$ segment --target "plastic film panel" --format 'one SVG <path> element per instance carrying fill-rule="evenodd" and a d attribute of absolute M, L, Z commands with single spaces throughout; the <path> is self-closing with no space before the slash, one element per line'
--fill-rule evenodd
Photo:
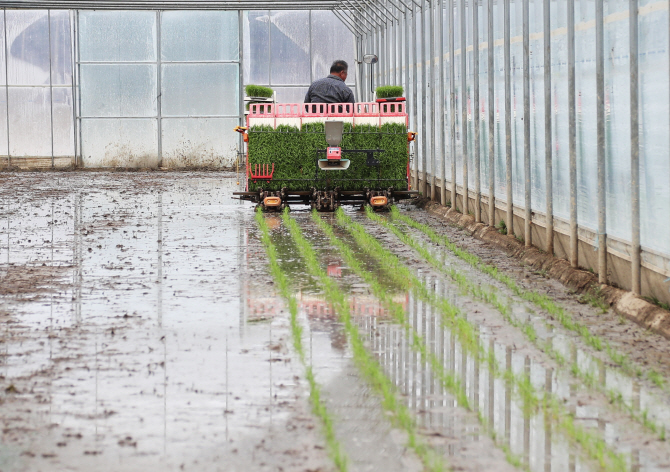
<path fill-rule="evenodd" d="M 649 4 L 648 8 L 640 8 L 639 43 L 640 133 L 640 169 L 641 246 L 670 255 L 670 211 L 670 160 L 668 156 L 668 130 L 670 126 L 668 110 L 669 97 L 668 64 L 668 41 L 669 21 L 667 8 L 657 8 L 666 5 L 648 0 L 639 2 L 641 6 Z"/>
<path fill-rule="evenodd" d="M 54 148 L 54 156 L 74 156 L 74 141 L 73 108 L 72 92 L 71 88 L 53 88 L 53 126 Z"/>
<path fill-rule="evenodd" d="M 239 64 L 171 64 L 162 66 L 162 116 L 183 116 L 232 115 L 237 116 L 239 112 Z"/>
<path fill-rule="evenodd" d="M 605 144 L 607 163 L 607 234 L 629 241 L 631 240 L 631 197 L 630 180 L 631 170 L 630 95 L 629 34 L 629 22 L 627 16 L 615 21 L 613 19 L 622 17 L 616 13 L 628 12 L 628 2 L 624 0 L 617 0 L 604 3 L 604 48 L 611 53 L 605 55 Z M 591 184 L 594 196 L 597 191 L 597 182 L 595 178 Z"/>
<path fill-rule="evenodd" d="M 236 11 L 171 11 L 162 13 L 161 34 L 161 56 L 163 61 L 235 61 L 239 59 L 238 36 L 238 15 Z"/>
<path fill-rule="evenodd" d="M 6 58 L 5 35 L 5 29 L 4 10 L 0 10 L 0 67 L 1 67 L 0 71 L 6 71 L 6 66 L 5 62 Z M 6 83 L 6 77 L 4 73 L 0 73 L 0 86 L 4 86 Z"/>
<path fill-rule="evenodd" d="M 81 112 L 83 117 L 148 117 L 157 115 L 157 88 L 156 65 L 140 64 L 106 64 L 102 65 L 85 64 L 81 66 Z"/>
<path fill-rule="evenodd" d="M 82 119 L 82 159 L 84 167 L 156 167 L 159 161 L 158 155 L 157 119 Z"/>
<path fill-rule="evenodd" d="M 570 217 L 570 178 L 569 155 L 569 104 L 567 83 L 568 79 L 567 58 L 567 3 L 560 1 L 552 1 L 550 7 L 550 20 L 551 30 L 557 32 L 551 36 L 551 76 L 552 164 L 553 206 L 555 215 L 567 221 Z M 595 163 L 595 153 L 592 157 Z"/>
<path fill-rule="evenodd" d="M 510 74 L 511 86 L 511 124 L 512 164 L 513 200 L 516 205 L 524 207 L 524 138 L 523 123 L 524 112 L 523 103 L 524 99 L 523 92 L 523 49 L 522 0 L 510 0 L 510 46 L 511 70 Z"/>
<path fill-rule="evenodd" d="M 355 82 L 355 45 L 354 36 L 345 29 L 341 21 L 331 11 L 312 11 L 311 43 L 312 47 L 312 75 L 314 79 L 324 77 L 329 74 L 331 63 L 338 58 L 344 60 L 349 64 L 350 70 L 346 81 L 351 87 Z"/>
<path fill-rule="evenodd" d="M 8 81 L 9 85 L 49 85 L 49 24 L 46 10 L 6 10 L 7 28 L 7 48 L 9 53 L 7 67 Z"/>
<path fill-rule="evenodd" d="M 591 0 L 576 0 L 575 5 L 575 65 L 576 95 L 577 103 L 576 108 L 577 124 L 576 131 L 577 153 L 578 222 L 580 226 L 592 229 L 597 228 L 598 215 L 597 201 L 597 125 L 596 102 L 596 74 L 595 25 L 589 21 L 594 19 L 595 11 Z"/>
<path fill-rule="evenodd" d="M 71 39 L 71 20 L 69 11 L 61 11 L 51 10 L 51 53 L 52 85 L 72 85 L 72 62 Z"/>
<path fill-rule="evenodd" d="M 51 127 L 50 104 L 50 91 L 48 87 L 9 87 L 9 119 L 10 127 L 9 131 L 10 153 L 12 157 L 38 157 L 51 156 Z"/>
<path fill-rule="evenodd" d="M 308 11 L 273 11 L 270 15 L 271 26 L 270 31 L 270 39 L 271 83 L 279 85 L 284 84 L 291 84 L 310 83 L 310 37 L 307 30 L 310 26 Z"/>
<path fill-rule="evenodd" d="M 269 15 L 269 11 L 251 11 L 245 12 L 243 37 L 244 57 L 250 59 L 244 61 L 244 78 L 245 84 L 268 84 L 270 80 L 269 74 L 270 68 L 270 41 L 269 34 L 270 30 Z"/>
<path fill-rule="evenodd" d="M 503 43 L 504 35 L 504 19 L 503 4 L 501 0 L 500 2 L 494 2 L 494 64 L 494 73 L 495 77 L 494 88 L 496 116 L 494 145 L 495 161 L 495 193 L 496 199 L 502 202 L 506 201 L 506 188 L 507 188 L 505 176 L 506 168 L 505 162 L 506 156 L 505 141 L 506 137 L 505 122 L 505 92 L 504 69 L 504 47 Z"/>
<path fill-rule="evenodd" d="M 545 125 L 544 84 L 544 64 L 543 11 L 543 0 L 530 0 L 529 7 L 530 55 L 530 135 L 531 167 L 531 196 L 532 208 L 537 211 L 545 212 L 546 206 Z"/>
<path fill-rule="evenodd" d="M 7 103 L 5 91 L 4 86 L 0 91 L 0 156 L 8 156 L 8 144 L 7 121 Z M 7 162 L 6 159 L 0 159 L 0 167 L 4 166 Z"/>
<path fill-rule="evenodd" d="M 304 99 L 308 89 L 308 87 L 273 87 L 277 94 L 277 99 L 278 103 L 300 103 L 304 102 Z"/>
<path fill-rule="evenodd" d="M 80 57 L 82 62 L 94 61 L 111 62 L 125 61 L 129 62 L 140 61 L 156 61 L 156 12 L 128 11 L 82 11 L 79 13 Z"/>
<path fill-rule="evenodd" d="M 163 160 L 162 167 L 213 167 L 218 168 L 232 165 L 237 155 L 238 135 L 230 131 L 238 124 L 238 118 L 169 118 L 162 121 L 163 133 L 162 142 Z"/>
<path fill-rule="evenodd" d="M 480 113 L 480 156 L 481 178 L 481 189 L 483 195 L 488 195 L 490 170 L 489 163 L 489 111 L 488 80 L 489 76 L 488 65 L 488 57 L 489 49 L 494 45 L 489 41 L 488 34 L 488 14 L 486 1 L 478 4 L 478 14 L 479 42 L 480 46 L 479 57 L 479 64 L 480 100 L 478 105 Z"/>

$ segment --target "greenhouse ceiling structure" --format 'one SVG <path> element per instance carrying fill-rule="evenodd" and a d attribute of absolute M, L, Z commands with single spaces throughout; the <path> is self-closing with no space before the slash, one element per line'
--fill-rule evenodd
<path fill-rule="evenodd" d="M 231 166 L 245 150 L 241 138 L 230 130 L 244 121 L 244 84 L 272 86 L 281 102 L 300 103 L 311 81 L 326 75 L 333 59 L 347 60 L 354 71 L 348 80 L 358 102 L 371 102 L 376 85 L 402 85 L 406 92 L 410 130 L 419 132 L 419 140 L 411 145 L 413 186 L 430 197 L 542 249 L 568 260 L 573 267 L 591 268 L 605 281 L 659 300 L 670 301 L 670 82 L 668 1 L 645 0 L 451 0 L 174 1 L 8 1 L 4 1 L 0 83 L 5 92 L 0 102 L 0 160 L 16 166 L 143 167 Z M 377 64 L 362 63 L 365 53 L 379 56 Z"/>

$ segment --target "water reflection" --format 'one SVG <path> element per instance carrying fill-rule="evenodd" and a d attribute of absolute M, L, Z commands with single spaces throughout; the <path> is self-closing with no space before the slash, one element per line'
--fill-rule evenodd
<path fill-rule="evenodd" d="M 3 292 L 0 308 L 11 315 L 11 323 L 3 322 L 0 346 L 3 386 L 28 380 L 40 399 L 18 414 L 11 402 L 0 403 L 0 416 L 6 419 L 6 432 L 28 421 L 36 434 L 19 436 L 38 456 L 56 451 L 58 465 L 46 468 L 57 471 L 68 467 L 66 450 L 55 445 L 65 441 L 78 459 L 87 450 L 103 453 L 85 456 L 93 464 L 131 464 L 135 467 L 178 469 L 182 463 L 214 463 L 213 450 L 235 462 L 232 448 L 251 461 L 254 443 L 269 431 L 284 428 L 292 412 L 285 406 L 296 402 L 293 364 L 268 348 L 287 335 L 284 320 L 240 325 L 242 279 L 267 263 L 265 257 L 250 260 L 248 253 L 263 247 L 244 238 L 254 223 L 247 208 L 229 198 L 235 183 L 218 175 L 164 177 L 144 174 L 81 173 L 69 175 L 67 186 L 38 175 L 10 175 L 11 200 L 5 193 L 0 201 L 0 276 L 13 273 L 39 274 L 50 269 L 30 290 L 13 294 Z M 27 455 L 14 467 L 3 463 L 3 470 L 33 470 Z M 131 435 L 138 448 L 118 444 Z"/>
<path fill-rule="evenodd" d="M 424 302 L 411 297 L 407 307 L 407 316 L 412 329 L 422 336 L 430 353 L 436 356 L 445 369 L 461 380 L 473 411 L 483 413 L 496 437 L 501 441 L 532 471 L 589 470 L 595 466 L 583 458 L 580 451 L 575 449 L 562 434 L 553 431 L 553 420 L 543 409 L 529 409 L 509 382 L 494 373 L 488 364 L 466 350 L 452 333 L 441 325 L 439 313 Z M 427 361 L 412 349 L 404 329 L 384 318 L 357 316 L 356 322 L 369 341 L 373 352 L 417 416 L 420 425 L 432 431 L 436 430 L 446 437 L 455 436 L 475 441 L 485 433 L 478 424 L 459 423 L 454 399 L 431 370 Z M 600 409 L 591 405 L 581 405 L 577 398 L 575 386 L 571 381 L 553 370 L 535 362 L 527 355 L 519 352 L 513 347 L 498 343 L 490 330 L 481 327 L 479 334 L 481 342 L 494 352 L 498 368 L 528 376 L 536 391 L 555 394 L 574 416 L 575 424 L 600 430 L 611 448 L 628 456 L 631 470 L 655 470 L 668 468 L 654 463 L 643 451 L 633 450 L 617 442 L 622 433 L 618 427 L 603 418 Z M 444 446 L 443 451 L 447 456 L 454 456 L 460 452 Z M 434 283 L 439 291 L 444 290 L 440 280 L 426 280 L 427 284 Z"/>
<path fill-rule="evenodd" d="M 433 254 L 439 258 L 445 266 L 453 267 L 471 280 L 477 280 L 479 284 L 494 292 L 503 299 L 507 299 L 512 315 L 518 322 L 531 324 L 536 333 L 540 344 L 557 353 L 559 357 L 567 361 L 568 368 L 573 365 L 579 369 L 583 384 L 585 379 L 601 391 L 611 397 L 617 397 L 640 419 L 644 416 L 655 423 L 660 434 L 661 429 L 670 430 L 670 408 L 667 401 L 640 385 L 638 381 L 618 367 L 605 362 L 582 347 L 581 341 L 575 341 L 575 336 L 563 334 L 560 330 L 547 323 L 547 317 L 535 314 L 536 307 L 511 294 L 507 288 L 463 262 L 442 247 L 436 247 L 431 244 L 427 246 Z M 463 307 L 463 297 L 451 295 L 449 299 L 455 304 Z M 426 240 L 419 232 L 412 230 L 412 234 Z M 633 399 L 636 394 L 638 398 L 637 404 Z M 639 393 L 635 394 L 636 389 Z"/>

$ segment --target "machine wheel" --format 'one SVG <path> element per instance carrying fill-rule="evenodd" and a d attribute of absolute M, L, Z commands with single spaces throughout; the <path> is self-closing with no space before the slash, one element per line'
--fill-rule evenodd
<path fill-rule="evenodd" d="M 320 212 L 334 212 L 339 206 L 338 199 L 339 192 L 336 190 L 327 191 L 323 191 L 313 190 L 310 203 L 312 209 L 315 209 Z"/>

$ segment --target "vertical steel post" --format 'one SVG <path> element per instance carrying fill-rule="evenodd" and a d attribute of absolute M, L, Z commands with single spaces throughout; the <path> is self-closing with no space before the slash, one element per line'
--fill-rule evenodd
<path fill-rule="evenodd" d="M 403 46 L 405 58 L 404 60 L 405 74 L 405 95 L 408 99 L 410 95 L 410 68 L 411 64 L 410 57 L 410 50 L 409 46 L 410 42 L 410 25 L 411 11 L 406 9 L 404 16 L 404 29 Z M 411 126 L 414 126 L 413 122 Z"/>
<path fill-rule="evenodd" d="M 544 66 L 544 82 L 545 134 L 545 169 L 546 217 L 545 250 L 550 255 L 554 255 L 554 231 L 553 208 L 553 158 L 552 135 L 552 117 L 551 94 L 551 45 L 550 0 L 543 0 Z M 574 9 L 574 0 L 567 0 L 569 4 L 572 2 Z M 573 14 L 573 29 L 574 27 L 574 12 Z M 573 62 L 573 74 L 574 72 L 574 60 Z"/>
<path fill-rule="evenodd" d="M 312 12 L 310 9 L 308 12 L 308 29 L 309 39 L 308 43 L 309 55 L 309 83 L 311 84 L 315 79 L 313 74 L 313 70 L 312 63 L 313 65 L 312 42 L 313 35 L 312 30 Z M 239 36 L 239 31 L 238 34 Z"/>
<path fill-rule="evenodd" d="M 487 26 L 488 30 L 487 34 L 488 56 L 487 74 L 488 78 L 488 152 L 489 174 L 489 226 L 495 226 L 495 129 L 496 111 L 494 85 L 495 72 L 494 67 L 494 41 L 493 14 L 493 0 L 488 0 L 487 5 Z"/>
<path fill-rule="evenodd" d="M 530 56 L 529 43 L 529 0 L 522 0 L 523 30 L 523 92 L 524 124 L 523 128 L 524 134 L 524 184 L 525 199 L 524 236 L 525 246 L 529 248 L 532 244 L 532 238 L 531 225 L 532 213 L 531 206 L 532 202 L 531 195 L 531 171 L 530 128 L 530 71 L 529 60 Z"/>
<path fill-rule="evenodd" d="M 360 102 L 366 102 L 365 94 L 366 90 L 366 85 L 368 82 L 366 79 L 365 71 L 367 70 L 367 66 L 362 61 L 363 56 L 364 56 L 367 43 L 367 33 L 363 33 L 360 37 L 359 54 L 360 63 L 359 64 L 358 79 L 357 88 L 359 91 Z"/>
<path fill-rule="evenodd" d="M 568 66 L 568 112 L 569 118 L 568 122 L 569 156 L 570 215 L 570 250 L 569 259 L 572 267 L 578 268 L 578 231 L 577 180 L 576 137 L 576 98 L 575 75 L 575 17 L 574 6 L 575 0 L 567 0 L 568 12 L 568 36 L 567 40 Z"/>
<path fill-rule="evenodd" d="M 84 166 L 83 159 L 82 120 L 81 89 L 81 53 L 79 31 L 80 31 L 79 12 L 78 9 L 75 13 L 76 43 L 76 53 L 75 58 L 77 75 L 76 79 L 77 95 L 78 98 L 75 104 L 78 124 L 78 134 L 75 138 L 79 144 L 79 152 L 80 154 L 79 165 L 83 167 Z"/>
<path fill-rule="evenodd" d="M 272 18 L 270 10 L 266 10 L 268 16 L 267 27 L 268 51 L 272 51 L 272 35 L 271 31 L 272 29 Z M 267 70 L 268 74 L 268 86 L 272 88 L 272 72 L 270 52 L 268 52 Z M 275 94 L 272 95 L 275 96 Z"/>
<path fill-rule="evenodd" d="M 161 19 L 162 13 L 160 10 L 156 12 L 157 30 L 157 58 L 156 56 L 157 64 L 157 129 L 158 137 L 157 135 L 158 143 L 158 167 L 162 167 L 163 162 L 162 147 L 162 75 L 161 38 Z"/>
<path fill-rule="evenodd" d="M 472 16 L 473 54 L 472 62 L 473 76 L 473 96 L 472 107 L 473 111 L 474 137 L 475 193 L 475 202 L 474 215 L 476 224 L 481 222 L 481 182 L 480 127 L 480 97 L 479 56 L 479 17 L 478 13 L 479 5 L 479 0 L 473 0 L 471 3 Z"/>
<path fill-rule="evenodd" d="M 240 10 L 238 13 L 238 36 L 239 40 L 238 49 L 238 102 L 239 126 L 246 126 L 244 113 L 245 109 L 244 100 L 244 66 L 243 68 L 244 60 L 244 36 L 243 32 L 244 24 L 244 12 Z M 244 143 L 242 133 L 238 138 L 238 144 L 240 152 L 244 152 Z M 311 50 L 311 31 L 310 33 L 310 52 Z M 310 75 L 312 70 L 310 66 Z"/>
<path fill-rule="evenodd" d="M 68 21 L 70 36 L 70 56 L 72 69 L 71 78 L 72 108 L 73 130 L 74 165 L 76 168 L 78 164 L 78 154 L 77 131 L 78 126 L 76 108 L 77 101 L 76 84 L 77 69 L 76 50 L 77 39 L 76 22 L 72 20 L 75 13 L 73 10 L 68 10 Z"/>
<path fill-rule="evenodd" d="M 422 171 L 423 179 L 421 188 L 421 192 L 424 197 L 428 196 L 427 193 L 428 189 L 427 168 L 427 143 L 428 139 L 426 110 L 427 106 L 427 87 L 431 85 L 427 83 L 427 77 L 426 48 L 425 40 L 426 36 L 426 0 L 422 0 L 420 38 L 420 44 L 421 48 L 420 53 L 422 89 L 421 100 L 422 104 L 421 121 L 421 132 L 424 137 L 421 141 L 421 151 Z"/>
<path fill-rule="evenodd" d="M 396 85 L 402 86 L 402 33 L 400 16 L 400 12 L 398 9 L 398 19 L 394 27 L 395 34 L 394 35 L 395 39 L 394 46 L 394 53 L 396 60 L 396 69 L 395 81 Z"/>
<path fill-rule="evenodd" d="M 438 109 L 440 114 L 440 122 L 441 144 L 440 155 L 442 175 L 441 196 L 441 204 L 445 206 L 447 201 L 446 192 L 447 173 L 446 170 L 446 134 L 445 129 L 446 125 L 445 120 L 445 78 L 444 69 L 445 65 L 444 56 L 444 21 L 443 12 L 445 0 L 440 0 L 439 5 L 439 56 L 440 78 L 439 105 Z"/>
<path fill-rule="evenodd" d="M 455 63 L 454 26 L 454 0 L 448 0 L 448 11 L 449 51 L 449 56 L 450 60 L 449 67 L 450 107 L 450 144 L 451 166 L 451 208 L 456 209 L 457 190 L 456 185 L 456 139 L 455 86 L 454 82 L 455 80 L 454 67 Z"/>
<path fill-rule="evenodd" d="M 54 128 L 53 115 L 53 68 L 52 63 L 53 59 L 52 54 L 52 46 L 51 23 L 51 9 L 47 10 L 48 30 L 48 34 L 49 38 L 48 43 L 49 51 L 48 55 L 49 59 L 49 77 L 50 99 L 50 125 L 51 147 L 51 166 L 52 170 L 55 166 L 54 151 L 54 133 L 53 126 Z"/>
<path fill-rule="evenodd" d="M 505 93 L 505 130 L 506 152 L 506 179 L 507 219 L 506 223 L 508 235 L 514 236 L 513 205 L 512 155 L 511 130 L 511 62 L 510 58 L 511 54 L 510 49 L 510 0 L 504 0 L 504 71 Z"/>
<path fill-rule="evenodd" d="M 391 21 L 390 27 L 389 42 L 389 50 L 391 57 L 390 63 L 391 67 L 390 84 L 393 85 L 397 85 L 397 57 L 396 53 L 397 35 L 397 30 L 395 26 L 395 22 Z"/>
<path fill-rule="evenodd" d="M 418 28 L 419 23 L 418 14 L 419 8 L 414 4 L 414 11 L 412 20 L 414 21 L 415 28 L 411 31 L 412 37 L 410 41 L 413 47 L 412 55 L 413 61 L 413 105 L 414 127 L 418 130 L 418 81 L 418 69 L 420 60 L 417 51 L 417 44 L 416 31 Z M 415 172 L 414 179 L 415 184 L 414 187 L 416 190 L 421 191 L 419 187 L 419 146 L 415 140 L 414 147 L 414 168 Z M 422 135 L 420 139 L 424 140 L 427 138 Z"/>
<path fill-rule="evenodd" d="M 378 43 L 379 47 L 378 50 L 379 60 L 378 64 L 379 74 L 379 78 L 378 85 L 381 86 L 387 85 L 385 83 L 385 75 L 384 71 L 385 65 L 384 39 L 384 29 L 383 24 L 380 23 L 378 30 Z"/>
<path fill-rule="evenodd" d="M 597 122 L 597 178 L 598 192 L 598 267 L 599 283 L 607 284 L 607 243 L 606 220 L 606 167 L 605 144 L 604 83 L 604 17 L 603 0 L 596 0 L 596 86 L 597 100 L 596 104 Z"/>
<path fill-rule="evenodd" d="M 385 23 L 385 44 L 386 70 L 386 78 L 385 85 L 393 85 L 393 76 L 392 72 L 393 62 L 391 52 L 391 41 L 392 29 L 393 21 L 391 20 Z"/>
<path fill-rule="evenodd" d="M 6 109 L 7 153 L 7 163 L 8 167 L 11 167 L 10 137 L 10 130 L 9 107 L 8 89 L 9 85 L 8 74 L 8 61 L 9 55 L 7 39 L 7 8 L 3 9 L 4 33 L 5 59 L 5 87 Z"/>
<path fill-rule="evenodd" d="M 430 117 L 431 139 L 430 147 L 431 165 L 431 188 L 430 197 L 433 202 L 436 198 L 436 151 L 435 147 L 436 135 L 436 111 L 438 107 L 436 103 L 436 96 L 435 89 L 437 81 L 435 66 L 435 49 L 434 18 L 436 9 L 435 4 L 436 0 L 430 0 L 429 6 L 430 24 L 430 32 L 428 37 L 430 38 L 430 82 L 430 103 L 431 113 Z"/>
<path fill-rule="evenodd" d="M 638 38 L 638 0 L 629 0 L 630 18 L 629 22 L 630 70 L 630 110 L 631 154 L 631 204 L 632 244 L 631 253 L 632 285 L 631 291 L 636 295 L 641 295 L 641 266 L 640 217 L 640 201 L 639 174 L 640 170 L 639 157 L 640 148 L 639 129 L 639 100 Z"/>
<path fill-rule="evenodd" d="M 466 0 L 460 0 L 461 5 L 460 12 L 460 32 L 461 39 L 460 43 L 461 59 L 461 90 L 460 94 L 461 98 L 461 131 L 462 151 L 463 193 L 462 214 L 467 216 L 468 212 L 469 195 L 468 168 L 468 104 L 467 81 L 467 41 Z"/>

